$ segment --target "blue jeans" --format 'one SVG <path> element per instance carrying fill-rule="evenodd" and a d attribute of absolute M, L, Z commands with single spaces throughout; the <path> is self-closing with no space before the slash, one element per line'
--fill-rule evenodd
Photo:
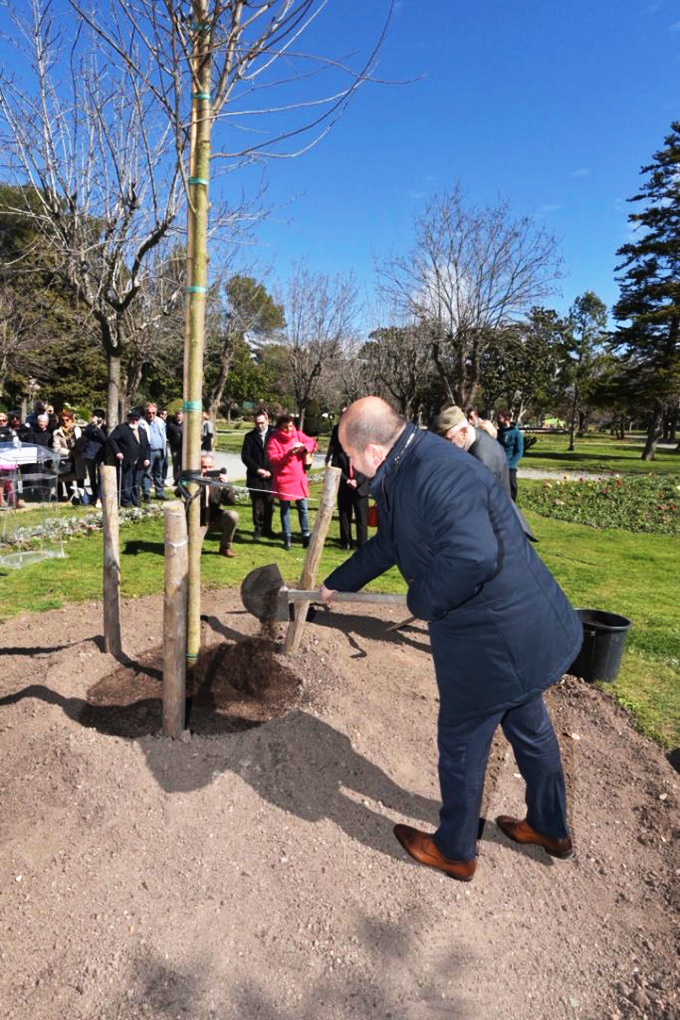
<path fill-rule="evenodd" d="M 165 455 L 163 449 L 153 449 L 150 451 L 149 464 L 144 473 L 143 480 L 143 492 L 144 498 L 149 498 L 152 481 L 155 488 L 156 495 L 160 497 L 164 494 L 164 485 L 163 466 Z"/>
<path fill-rule="evenodd" d="M 569 836 L 566 807 L 566 790 L 558 744 L 549 716 L 540 694 L 519 706 L 497 714 L 460 722 L 440 716 L 438 726 L 439 772 L 442 800 L 440 823 L 434 838 L 439 849 L 449 859 L 462 861 L 475 859 L 479 821 L 488 756 L 493 736 L 499 722 L 513 750 L 518 767 L 526 784 L 527 821 L 532 828 L 543 835 L 557 840 Z"/>
<path fill-rule="evenodd" d="M 297 509 L 301 533 L 304 537 L 309 534 L 309 521 L 307 499 L 303 498 L 295 501 Z M 291 537 L 290 507 L 291 501 L 285 500 L 280 500 L 280 516 L 283 535 L 287 538 Z"/>

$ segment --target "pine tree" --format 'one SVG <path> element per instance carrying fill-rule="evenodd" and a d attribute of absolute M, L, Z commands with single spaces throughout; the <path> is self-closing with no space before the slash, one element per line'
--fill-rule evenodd
<path fill-rule="evenodd" d="M 617 268 L 623 275 L 619 277 L 620 297 L 613 310 L 614 317 L 621 324 L 614 338 L 614 346 L 623 352 L 624 359 L 633 368 L 640 400 L 648 411 L 647 439 L 642 456 L 645 460 L 653 459 L 655 446 L 660 434 L 658 426 L 664 411 L 680 393 L 680 120 L 671 123 L 671 133 L 664 139 L 664 148 L 654 154 L 652 163 L 640 170 L 647 178 L 640 190 L 630 201 L 644 204 L 641 211 L 630 214 L 628 221 L 638 226 L 639 235 L 616 252 L 623 260 Z"/>

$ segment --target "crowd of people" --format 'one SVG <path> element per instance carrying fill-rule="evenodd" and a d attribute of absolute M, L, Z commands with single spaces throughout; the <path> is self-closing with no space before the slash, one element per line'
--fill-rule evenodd
<path fill-rule="evenodd" d="M 108 431 L 104 409 L 95 408 L 87 425 L 79 426 L 69 406 L 56 413 L 51 405 L 39 402 L 23 422 L 18 411 L 0 412 L 0 445 L 15 442 L 37 446 L 53 452 L 57 469 L 57 497 L 62 500 L 101 505 L 101 466 L 106 463 L 118 466 L 119 503 L 126 508 L 165 499 L 170 473 L 176 494 L 181 472 L 184 418 L 182 411 L 171 414 L 149 401 L 142 410 L 134 408 L 127 413 L 125 421 Z M 259 408 L 254 415 L 254 428 L 245 434 L 241 451 L 252 508 L 254 540 L 276 538 L 273 524 L 275 502 L 279 504 L 281 537 L 285 549 L 290 550 L 293 542 L 292 509 L 294 504 L 303 548 L 310 542 L 309 493 L 308 473 L 318 441 L 297 428 L 293 416 L 283 413 L 272 423 L 265 408 Z M 523 454 L 523 437 L 506 408 L 496 412 L 496 424 L 479 416 L 475 408 L 465 411 L 453 405 L 444 408 L 432 423 L 431 430 L 481 461 L 497 478 L 504 492 L 514 502 L 517 496 L 517 466 Z M 355 466 L 341 444 L 338 424 L 334 425 L 324 460 L 341 471 L 338 495 L 339 541 L 344 550 L 363 547 L 368 537 L 369 507 L 369 479 Z M 220 485 L 206 486 L 201 520 L 205 527 L 221 529 L 220 554 L 234 556 L 233 539 L 238 523 L 235 491 L 226 487 L 226 473 L 214 471 L 215 430 L 207 412 L 203 412 L 201 443 L 201 474 L 214 476 Z M 23 506 L 21 494 L 0 474 L 0 506 Z M 526 533 L 533 539 L 527 525 L 523 522 Z"/>
<path fill-rule="evenodd" d="M 153 487 L 156 498 L 165 499 L 165 483 L 171 461 L 173 481 L 176 486 L 181 468 L 183 416 L 181 410 L 172 416 L 148 402 L 143 412 L 134 408 L 126 415 L 126 421 L 109 432 L 104 409 L 95 408 L 87 425 L 79 425 L 71 408 L 65 407 L 57 414 L 51 405 L 38 401 L 33 411 L 23 420 L 19 411 L 0 412 L 0 445 L 39 447 L 53 456 L 47 459 L 52 468 L 40 470 L 40 465 L 21 465 L 21 492 L 6 478 L 0 488 L 0 505 L 21 507 L 26 503 L 22 495 L 42 501 L 51 494 L 48 479 L 49 474 L 56 475 L 56 499 L 76 503 L 101 505 L 101 467 L 105 462 L 118 465 L 120 503 L 124 506 L 138 506 L 142 500 L 149 503 Z M 204 449 L 212 449 L 214 430 L 211 423 L 204 424 Z"/>

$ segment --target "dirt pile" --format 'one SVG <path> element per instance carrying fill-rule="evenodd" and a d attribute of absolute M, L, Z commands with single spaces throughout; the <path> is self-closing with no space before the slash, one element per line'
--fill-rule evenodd
<path fill-rule="evenodd" d="M 251 1020 L 431 1019 L 436 1016 L 465 1020 L 674 1019 L 680 1016 L 677 983 L 680 840 L 679 777 L 660 750 L 638 735 L 609 697 L 569 678 L 549 698 L 567 769 L 576 858 L 558 863 L 539 850 L 509 844 L 492 821 L 495 814 L 523 812 L 523 784 L 504 738 L 495 741 L 484 806 L 486 819 L 474 883 L 462 886 L 407 860 L 390 832 L 397 819 L 433 829 L 438 811 L 435 734 L 437 702 L 424 626 L 389 633 L 389 612 L 365 618 L 342 611 L 320 615 L 308 626 L 302 654 L 289 662 L 253 641 L 258 623 L 243 613 L 236 592 L 205 596 L 206 649 L 190 688 L 192 733 L 173 743 L 155 735 L 160 723 L 160 598 L 139 600 L 124 607 L 125 665 L 100 652 L 101 606 L 90 604 L 1 624 L 0 745 L 3 754 L 0 876 L 0 1000 L 10 1020 Z"/>

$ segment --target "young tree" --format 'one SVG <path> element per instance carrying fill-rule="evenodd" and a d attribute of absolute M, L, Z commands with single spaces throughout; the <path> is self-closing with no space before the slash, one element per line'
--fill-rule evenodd
<path fill-rule="evenodd" d="M 481 209 L 467 204 L 459 184 L 453 190 L 435 196 L 415 222 L 415 245 L 407 255 L 388 258 L 380 269 L 383 292 L 407 320 L 414 320 L 429 331 L 432 356 L 440 376 L 447 386 L 449 400 L 463 406 L 475 403 L 480 382 L 481 361 L 495 330 L 515 320 L 524 310 L 552 291 L 552 283 L 558 276 L 557 240 L 526 216 L 513 219 L 507 201 Z"/>
<path fill-rule="evenodd" d="M 614 348 L 621 351 L 624 361 L 635 362 L 638 392 L 644 397 L 647 410 L 647 436 L 641 459 L 652 460 L 660 433 L 659 424 L 665 409 L 671 406 L 680 394 L 680 120 L 671 123 L 671 132 L 664 140 L 664 147 L 654 154 L 652 162 L 640 170 L 647 177 L 639 192 L 629 200 L 643 205 L 641 211 L 629 214 L 628 220 L 638 228 L 636 239 L 619 248 L 617 253 L 623 260 L 616 269 L 623 274 L 619 277 L 620 297 L 612 312 L 620 325 L 614 338 Z"/>
<path fill-rule="evenodd" d="M 143 94 L 152 97 L 174 134 L 178 161 L 188 195 L 187 242 L 187 288 L 185 374 L 185 466 L 193 471 L 199 468 L 206 302 L 208 291 L 208 191 L 211 161 L 220 157 L 223 168 L 234 169 L 255 160 L 297 155 L 316 144 L 343 112 L 357 88 L 367 80 L 390 18 L 393 0 L 386 0 L 387 15 L 368 57 L 353 57 L 354 64 L 333 52 L 337 36 L 329 34 L 326 41 L 330 53 L 319 54 L 300 46 L 328 5 L 328 0 L 198 0 L 177 4 L 152 0 L 116 0 L 104 14 L 99 7 L 87 10 L 76 0 L 69 0 L 81 16 L 106 43 L 120 63 L 134 75 Z M 200 534 L 198 501 L 192 501 L 189 516 L 189 603 L 188 658 L 195 660 L 199 643 Z M 223 146 L 213 144 L 213 128 L 220 122 L 226 125 Z M 318 84 L 324 70 L 332 76 L 329 91 Z M 188 148 L 188 167 L 183 163 Z"/>

